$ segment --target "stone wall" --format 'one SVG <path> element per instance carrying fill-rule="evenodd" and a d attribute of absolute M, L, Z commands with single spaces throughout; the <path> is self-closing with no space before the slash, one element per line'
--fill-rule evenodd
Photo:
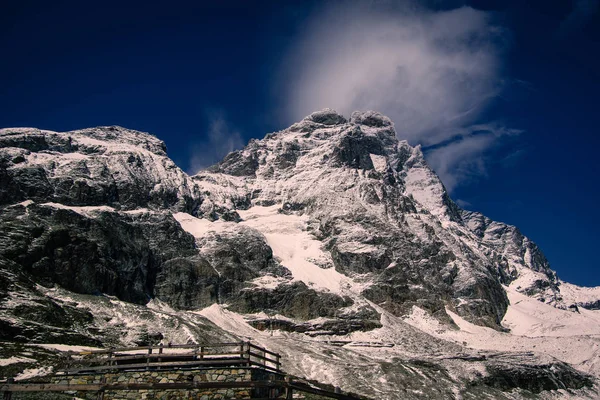
<path fill-rule="evenodd" d="M 255 368 L 212 368 L 206 369 L 159 371 L 144 371 L 78 375 L 71 376 L 67 375 L 57 375 L 53 377 L 51 383 L 76 385 L 105 383 L 109 384 L 146 383 L 213 382 L 244 382 L 266 380 L 271 376 L 276 374 Z M 165 400 L 180 399 L 193 400 L 244 399 L 267 396 L 266 389 L 234 388 L 236 389 L 204 389 L 182 390 L 125 390 L 113 391 L 107 390 L 104 394 L 104 400 L 142 399 L 151 400 Z M 97 392 L 87 391 L 76 392 L 77 397 L 84 399 L 94 400 L 98 398 Z"/>

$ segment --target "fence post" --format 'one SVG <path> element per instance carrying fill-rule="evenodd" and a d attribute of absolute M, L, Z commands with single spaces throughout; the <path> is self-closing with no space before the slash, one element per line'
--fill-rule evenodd
<path fill-rule="evenodd" d="M 269 390 L 268 394 L 268 398 L 271 399 L 275 399 L 277 396 L 277 388 L 270 386 L 268 390 Z M 269 375 L 268 380 L 271 382 L 273 382 L 275 377 L 273 375 Z"/>
<path fill-rule="evenodd" d="M 98 390 L 97 399 L 98 400 L 104 400 L 104 386 L 99 392 Z M 106 376 L 103 376 L 101 380 L 102 385 L 103 384 L 106 384 Z"/>
<path fill-rule="evenodd" d="M 70 368 L 74 365 L 73 364 L 71 357 L 71 352 L 67 353 L 67 360 L 66 364 L 67 368 Z M 68 375 L 68 369 L 67 370 L 65 374 Z"/>
<path fill-rule="evenodd" d="M 11 400 L 12 396 L 12 392 L 11 392 L 7 390 L 7 391 L 4 392 L 3 399 L 6 400 Z M 7 384 L 11 384 L 14 383 L 14 378 L 8 378 L 7 380 Z"/>
<path fill-rule="evenodd" d="M 146 366 L 146 370 L 149 370 L 150 356 L 152 353 L 152 347 L 149 347 L 148 350 L 147 361 Z"/>
<path fill-rule="evenodd" d="M 159 347 L 158 352 L 159 356 L 157 360 L 157 361 L 159 364 L 162 360 L 161 354 L 162 356 L 163 352 L 163 346 L 162 341 L 159 345 Z M 156 366 L 157 370 L 160 370 L 161 368 L 160 366 Z"/>
<path fill-rule="evenodd" d="M 247 352 L 248 362 L 248 366 L 251 366 L 251 345 L 250 341 L 247 341 Z"/>
<path fill-rule="evenodd" d="M 292 400 L 293 398 L 293 390 L 291 387 L 291 380 L 290 376 L 286 375 L 284 379 L 287 384 L 286 389 L 286 400 Z"/>
<path fill-rule="evenodd" d="M 280 355 L 278 352 L 276 355 L 276 371 L 280 372 Z"/>

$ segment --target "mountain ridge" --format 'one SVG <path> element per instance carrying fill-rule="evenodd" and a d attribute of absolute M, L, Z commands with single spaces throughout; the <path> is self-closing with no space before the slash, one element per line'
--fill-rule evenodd
<path fill-rule="evenodd" d="M 354 112 L 348 120 L 329 108 L 310 115 L 289 128 L 264 136 L 196 175 L 188 176 L 169 159 L 163 142 L 153 136 L 119 127 L 100 127 L 62 133 L 25 128 L 0 129 L 0 223 L 5 233 L 0 239 L 0 279 L 7 284 L 0 292 L 1 340 L 50 343 L 57 341 L 98 346 L 139 343 L 161 337 L 175 341 L 198 340 L 199 335 L 241 335 L 276 347 L 293 360 L 305 359 L 295 342 L 308 340 L 311 356 L 292 372 L 315 378 L 314 362 L 331 373 L 328 383 L 344 383 L 359 392 L 378 389 L 391 398 L 399 395 L 395 388 L 380 381 L 369 386 L 342 377 L 362 375 L 344 366 L 317 354 L 316 348 L 346 360 L 356 356 L 379 367 L 371 379 L 396 379 L 381 369 L 393 358 L 410 370 L 425 368 L 409 362 L 410 357 L 434 363 L 446 373 L 442 387 L 423 394 L 445 398 L 451 392 L 469 398 L 465 383 L 475 383 L 476 390 L 504 396 L 500 376 L 511 376 L 508 388 L 543 393 L 555 386 L 539 390 L 519 377 L 522 365 L 534 366 L 545 379 L 561 382 L 555 389 L 596 390 L 584 373 L 600 376 L 600 366 L 593 361 L 597 351 L 581 362 L 557 350 L 561 345 L 576 349 L 575 336 L 596 350 L 600 333 L 593 328 L 600 291 L 560 282 L 539 248 L 516 228 L 462 209 L 452 201 L 438 176 L 428 167 L 420 148 L 398 140 L 392 120 L 376 112 Z M 428 381 L 430 372 L 405 374 L 400 366 L 393 372 L 405 377 L 395 384 L 410 387 Z M 507 346 L 505 364 L 498 365 L 492 344 L 478 340 L 469 331 Z M 389 348 L 374 355 L 357 351 L 354 343 L 379 343 Z M 465 351 L 480 361 L 461 361 L 460 367 L 446 361 Z M 517 348 L 545 348 L 524 361 Z M 146 317 L 132 320 L 116 312 L 123 307 Z M 533 333 L 559 345 L 537 343 Z M 267 325 L 278 334 L 274 339 L 264 336 Z M 557 326 L 560 317 L 571 322 L 572 328 Z M 551 377 L 555 370 L 578 378 Z M 533 313 L 540 313 L 547 319 L 532 323 Z M 327 347 L 329 342 L 348 343 L 339 348 Z M 578 372 L 557 358 L 583 370 Z"/>

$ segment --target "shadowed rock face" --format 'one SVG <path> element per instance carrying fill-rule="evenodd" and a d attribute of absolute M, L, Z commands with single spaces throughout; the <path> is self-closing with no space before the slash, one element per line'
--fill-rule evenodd
<path fill-rule="evenodd" d="M 123 300 L 144 305 L 153 295 L 157 272 L 162 270 L 166 262 L 176 258 L 183 259 L 197 257 L 193 240 L 170 215 L 154 215 L 142 220 L 127 215 L 110 212 L 100 212 L 92 218 L 70 210 L 32 204 L 27 206 L 6 207 L 0 216 L 0 221 L 5 233 L 0 239 L 0 255 L 16 263 L 43 285 L 49 286 L 56 284 L 79 293 L 114 295 Z"/>
<path fill-rule="evenodd" d="M 570 388 L 577 389 L 593 386 L 593 377 L 583 375 L 568 365 L 563 363 L 555 363 L 548 365 L 528 365 L 516 366 L 509 364 L 503 364 L 497 363 L 487 367 L 489 375 L 482 380 L 486 385 L 508 391 L 517 388 L 522 388 L 534 394 L 538 394 L 544 391 L 558 390 Z"/>
<path fill-rule="evenodd" d="M 356 169 L 369 170 L 375 169 L 372 161 L 371 154 L 380 155 L 384 152 L 381 141 L 375 137 L 366 136 L 358 129 L 352 131 L 341 139 L 336 149 L 333 154 L 336 166 L 345 166 Z"/>
<path fill-rule="evenodd" d="M 338 310 L 345 307 L 351 306 L 353 303 L 351 299 L 331 294 L 321 293 L 311 290 L 303 283 L 300 282 L 289 285 L 281 285 L 273 290 L 247 290 L 243 292 L 239 298 L 234 301 L 233 309 L 243 313 L 256 313 L 265 310 L 276 310 L 287 316 L 301 320 L 307 320 L 320 317 L 334 317 Z"/>
<path fill-rule="evenodd" d="M 236 176 L 254 176 L 257 168 L 258 168 L 258 161 L 254 155 L 246 156 L 240 150 L 227 155 L 223 161 L 209 168 L 209 171 L 218 172 Z"/>

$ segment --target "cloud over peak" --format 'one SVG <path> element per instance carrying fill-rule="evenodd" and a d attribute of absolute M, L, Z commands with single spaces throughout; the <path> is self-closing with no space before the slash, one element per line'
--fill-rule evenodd
<path fill-rule="evenodd" d="M 488 13 L 465 7 L 443 11 L 430 11 L 409 3 L 395 7 L 346 3 L 337 3 L 329 9 L 323 10 L 314 18 L 285 61 L 283 78 L 287 121 L 297 120 L 314 110 L 329 107 L 348 115 L 355 110 L 377 110 L 388 116 L 394 121 L 399 138 L 408 140 L 411 144 L 438 145 L 458 136 L 463 137 L 461 143 L 453 143 L 444 151 L 475 155 L 494 143 L 500 135 L 468 139 L 485 108 L 500 91 L 502 83 L 500 57 L 504 47 L 503 31 L 491 23 Z M 460 173 L 452 177 L 454 166 L 448 153 L 440 160 L 434 158 L 443 154 L 439 148 L 429 154 L 428 159 L 434 168 L 443 169 L 447 180 L 461 177 Z M 444 181 L 450 188 L 459 183 Z"/>

